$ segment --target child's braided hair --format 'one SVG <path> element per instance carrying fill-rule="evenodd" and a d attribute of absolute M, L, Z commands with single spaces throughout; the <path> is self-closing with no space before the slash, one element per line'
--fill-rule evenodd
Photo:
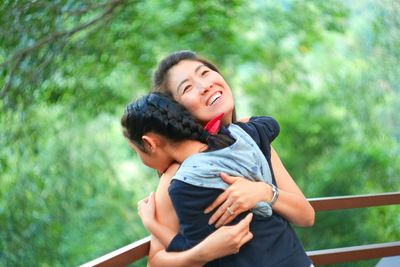
<path fill-rule="evenodd" d="M 169 96 L 160 92 L 155 92 L 144 96 L 133 102 L 128 105 L 122 118 L 121 123 L 124 129 L 124 135 L 132 142 L 136 145 L 143 151 L 145 151 L 142 140 L 142 136 L 149 132 L 153 132 L 163 136 L 174 142 L 186 140 L 196 140 L 208 144 L 208 151 L 222 148 L 230 145 L 235 141 L 227 134 L 220 134 L 213 136 L 209 135 L 185 108 Z"/>

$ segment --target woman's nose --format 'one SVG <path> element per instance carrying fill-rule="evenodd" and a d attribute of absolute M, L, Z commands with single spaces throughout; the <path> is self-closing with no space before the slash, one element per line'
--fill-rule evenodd
<path fill-rule="evenodd" d="M 203 82 L 199 82 L 197 85 L 197 87 L 202 94 L 207 92 L 212 88 L 212 84 Z"/>

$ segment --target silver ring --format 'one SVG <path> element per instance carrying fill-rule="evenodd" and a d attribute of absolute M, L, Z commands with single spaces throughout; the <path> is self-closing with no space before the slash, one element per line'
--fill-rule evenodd
<path fill-rule="evenodd" d="M 227 211 L 231 216 L 235 214 L 234 213 L 231 209 L 230 207 L 227 207 L 226 211 L 227 209 Z"/>

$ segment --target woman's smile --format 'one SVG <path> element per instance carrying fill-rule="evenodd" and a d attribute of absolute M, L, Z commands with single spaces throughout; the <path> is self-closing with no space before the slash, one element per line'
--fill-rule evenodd
<path fill-rule="evenodd" d="M 206 103 L 207 106 L 213 106 L 217 101 L 218 100 L 219 100 L 222 95 L 222 92 L 220 91 L 218 91 L 216 92 L 210 96 L 207 102 Z"/>

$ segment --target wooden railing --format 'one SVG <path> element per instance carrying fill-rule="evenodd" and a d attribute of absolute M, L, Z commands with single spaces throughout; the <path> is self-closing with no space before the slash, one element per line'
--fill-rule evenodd
<path fill-rule="evenodd" d="M 327 249 L 306 252 L 316 266 L 323 264 L 329 264 L 342 262 L 346 262 L 400 255 L 400 241 L 393 242 L 350 247 L 331 249 Z M 370 207 L 400 204 L 400 192 L 390 193 L 336 197 L 313 198 L 309 199 L 316 212 L 323 211 Z M 120 266 L 125 266 L 147 256 L 150 244 L 150 237 L 146 237 L 131 244 L 109 253 L 101 257 L 84 264 L 80 267 L 99 266 L 97 267 Z"/>
<path fill-rule="evenodd" d="M 330 264 L 337 263 L 371 259 L 392 256 L 400 255 L 400 241 L 393 242 L 341 248 L 311 251 L 307 252 L 308 256 L 312 259 L 314 265 Z M 388 193 L 369 195 L 363 195 L 339 197 L 334 197 L 316 198 L 308 199 L 316 212 L 325 211 L 359 208 L 374 207 L 379 206 L 400 204 L 400 192 L 396 192 L 392 193 Z"/>

